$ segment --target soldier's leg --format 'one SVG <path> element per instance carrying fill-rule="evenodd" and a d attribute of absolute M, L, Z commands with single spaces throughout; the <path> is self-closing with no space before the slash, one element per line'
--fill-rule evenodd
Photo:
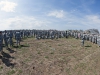
<path fill-rule="evenodd" d="M 20 39 L 18 44 L 19 44 L 20 47 Z"/>
<path fill-rule="evenodd" d="M 18 46 L 20 46 L 20 38 L 18 38 Z"/>
<path fill-rule="evenodd" d="M 11 37 L 10 42 L 10 47 L 13 47 L 13 42 Z"/>
<path fill-rule="evenodd" d="M 9 42 L 5 41 L 5 46 L 7 50 L 8 48 L 8 43 Z"/>
<path fill-rule="evenodd" d="M 81 41 L 81 46 L 84 46 L 84 40 Z"/>

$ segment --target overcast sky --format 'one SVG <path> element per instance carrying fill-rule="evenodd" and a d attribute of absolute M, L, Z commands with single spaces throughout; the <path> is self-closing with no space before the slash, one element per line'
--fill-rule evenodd
<path fill-rule="evenodd" d="M 0 0 L 0 30 L 15 29 L 55 29 L 59 30 L 76 29 L 82 29 L 84 30 L 94 28 L 99 30 L 100 32 L 100 0 Z"/>

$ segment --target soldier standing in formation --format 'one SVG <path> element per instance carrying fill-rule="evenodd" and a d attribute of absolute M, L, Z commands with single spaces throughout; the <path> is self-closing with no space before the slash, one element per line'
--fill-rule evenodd
<path fill-rule="evenodd" d="M 5 30 L 3 34 L 4 43 L 6 48 L 8 49 L 8 45 L 9 43 L 10 47 L 13 46 L 13 39 L 12 41 L 13 37 L 14 34 L 17 46 L 21 45 L 20 44 L 21 39 L 31 37 L 29 36 L 33 36 L 37 38 L 38 39 L 56 39 L 65 37 L 68 38 L 69 36 L 73 37 L 77 39 L 81 39 L 81 43 L 83 47 L 84 45 L 84 40 L 90 41 L 96 44 L 98 44 L 97 37 L 96 37 L 92 35 L 82 33 L 74 31 L 69 30 L 69 31 L 64 32 L 64 31 L 48 30 L 31 30 L 33 31 L 29 30 L 14 30 L 13 32 L 11 31 L 7 31 Z"/>
<path fill-rule="evenodd" d="M 2 31 L 0 31 L 0 52 L 4 51 L 3 50 L 3 40 Z"/>
<path fill-rule="evenodd" d="M 17 31 L 15 35 L 16 39 L 16 42 L 17 46 L 20 46 L 21 36 L 20 31 Z"/>
<path fill-rule="evenodd" d="M 66 39 L 67 38 L 68 38 L 67 34 L 68 35 L 66 30 Z"/>
<path fill-rule="evenodd" d="M 6 49 L 8 49 L 8 37 L 9 39 L 6 29 L 3 36 L 3 37 Z"/>
<path fill-rule="evenodd" d="M 10 47 L 13 47 L 13 42 L 12 37 L 13 39 L 13 34 L 11 30 L 8 35 L 9 37 L 9 41 Z"/>
<path fill-rule="evenodd" d="M 81 42 L 82 46 L 84 46 L 84 38 L 83 36 Z"/>

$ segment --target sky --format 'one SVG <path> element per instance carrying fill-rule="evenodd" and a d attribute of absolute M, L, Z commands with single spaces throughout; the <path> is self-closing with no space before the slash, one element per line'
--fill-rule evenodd
<path fill-rule="evenodd" d="M 100 31 L 100 0 L 0 0 L 0 30 L 6 30 L 23 29 L 46 29 L 44 30 L 48 29 L 65 30 L 66 30 L 70 29 L 77 30 L 97 29 Z"/>

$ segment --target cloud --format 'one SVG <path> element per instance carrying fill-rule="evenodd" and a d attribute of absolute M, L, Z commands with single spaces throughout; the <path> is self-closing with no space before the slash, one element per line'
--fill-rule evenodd
<path fill-rule="evenodd" d="M 100 16 L 98 15 L 86 15 L 84 19 L 85 19 L 85 25 L 86 23 L 89 27 L 90 25 L 90 28 L 94 28 L 99 30 L 100 31 L 99 27 L 100 29 Z"/>
<path fill-rule="evenodd" d="M 99 16 L 93 15 L 89 15 L 85 17 L 87 18 L 87 19 L 93 23 L 98 24 L 100 24 L 100 20 Z"/>
<path fill-rule="evenodd" d="M 83 29 L 84 30 L 94 28 L 100 30 L 100 29 L 97 28 L 100 28 L 100 19 L 99 15 L 94 15 L 96 14 L 92 15 L 87 15 L 83 14 L 76 10 L 72 12 L 74 13 L 70 12 L 69 12 L 61 10 L 55 10 L 53 11 L 48 13 L 48 16 L 54 16 L 49 19 L 52 23 L 53 25 L 54 23 L 54 28 L 56 25 L 56 29 L 60 29 L 62 26 L 62 29 Z M 60 14 L 61 14 L 63 15 L 59 17 Z M 77 13 L 81 15 L 79 15 L 75 14 Z M 62 18 L 60 19 L 56 19 L 58 18 Z M 55 17 L 57 18 L 53 18 L 54 17 Z M 59 12 L 59 16 L 58 14 Z"/>
<path fill-rule="evenodd" d="M 43 29 L 44 28 L 45 29 L 49 26 L 47 25 L 51 23 L 45 20 L 40 20 L 34 17 L 26 16 L 19 16 L 14 18 L 9 18 L 5 20 L 5 19 L 0 22 L 1 23 L 0 26 L 3 26 L 1 27 L 3 28 L 0 27 L 0 30 L 5 30 L 8 29 L 6 30 L 11 29 Z"/>
<path fill-rule="evenodd" d="M 65 23 L 67 30 L 68 28 L 71 29 L 84 29 L 82 30 L 90 29 L 94 28 L 99 30 L 100 31 L 99 27 L 100 29 L 100 15 L 94 15 L 96 14 L 92 15 L 82 15 L 81 17 L 76 15 L 74 14 L 76 13 L 72 13 L 66 12 L 67 14 L 66 13 L 64 20 L 63 18 L 64 22 L 62 23 Z"/>
<path fill-rule="evenodd" d="M 64 16 L 64 11 L 62 10 L 58 11 L 53 11 L 49 12 L 47 16 L 52 16 L 58 18 L 63 18 Z"/>
<path fill-rule="evenodd" d="M 16 3 L 7 1 L 1 1 L 0 4 L 0 8 L 2 11 L 9 12 L 14 12 L 15 8 L 17 5 Z"/>

